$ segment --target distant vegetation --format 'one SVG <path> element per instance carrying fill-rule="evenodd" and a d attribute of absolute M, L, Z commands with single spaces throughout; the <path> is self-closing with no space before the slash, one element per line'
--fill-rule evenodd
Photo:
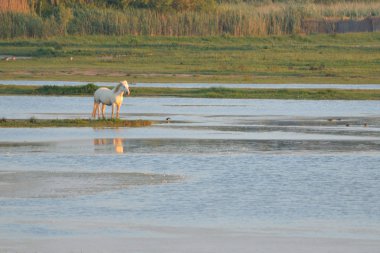
<path fill-rule="evenodd" d="M 329 89 L 238 89 L 214 87 L 212 88 L 148 88 L 141 87 L 132 89 L 132 96 L 144 97 L 149 96 L 161 96 L 184 97 L 209 98 L 258 99 L 296 99 L 329 100 L 380 100 L 380 90 L 351 90 Z M 94 90 L 99 87 L 92 84 L 89 84 L 85 86 L 69 87 L 71 86 L 45 86 L 41 87 L 35 86 L 16 86 L 0 85 L 0 95 L 59 95 L 67 95 L 65 96 L 75 95 L 92 96 Z M 82 93 L 77 92 L 82 90 Z"/>
<path fill-rule="evenodd" d="M 89 84 L 82 86 L 56 86 L 52 85 L 52 86 L 48 85 L 42 86 L 11 86 L 13 85 L 7 86 L 0 84 L 0 94 L 5 95 L 61 95 L 80 96 L 84 96 L 93 95 L 94 93 L 99 87 L 93 84 Z"/>
<path fill-rule="evenodd" d="M 301 23 L 304 18 L 338 17 L 359 18 L 380 15 L 380 0 L 368 1 L 364 0 L 360 1 L 334 0 L 336 1 L 318 0 L 200 0 L 71 0 L 29 0 L 31 13 L 0 11 L 0 38 L 31 37 L 39 38 L 60 35 L 137 35 L 160 36 L 208 36 L 212 35 L 253 36 L 292 34 L 301 32 Z"/>

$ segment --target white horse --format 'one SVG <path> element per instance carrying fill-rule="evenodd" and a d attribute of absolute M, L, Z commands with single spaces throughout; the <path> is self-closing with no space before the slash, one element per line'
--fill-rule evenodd
<path fill-rule="evenodd" d="M 98 118 L 100 118 L 100 110 L 99 105 L 102 104 L 102 108 L 101 109 L 102 113 L 102 117 L 105 118 L 105 105 L 112 106 L 112 110 L 111 119 L 113 118 L 114 112 L 114 105 L 116 105 L 117 109 L 116 114 L 116 118 L 119 118 L 119 114 L 121 105 L 123 101 L 123 97 L 124 93 L 127 93 L 127 95 L 130 95 L 130 91 L 129 88 L 128 83 L 125 79 L 124 81 L 120 81 L 120 82 L 116 87 L 111 90 L 107 88 L 103 87 L 96 90 L 94 94 L 94 102 L 92 116 L 94 118 L 96 118 L 96 112 L 98 112 Z"/>

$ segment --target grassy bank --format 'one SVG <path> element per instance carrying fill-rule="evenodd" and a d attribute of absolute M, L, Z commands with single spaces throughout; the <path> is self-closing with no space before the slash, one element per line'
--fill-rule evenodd
<path fill-rule="evenodd" d="M 135 96 L 168 96 L 185 97 L 208 98 L 220 98 L 243 99 L 295 99 L 304 100 L 302 99 L 311 100 L 380 100 L 380 91 L 368 90 L 349 90 L 327 89 L 241 89 L 219 88 L 186 89 L 158 88 L 153 89 L 151 88 L 140 88 L 135 91 Z"/>
<path fill-rule="evenodd" d="M 106 36 L 76 36 L 54 37 L 45 40 L 33 39 L 0 40 L 0 55 L 16 55 L 16 60 L 0 61 L 0 79 L 49 80 L 98 81 L 110 81 L 115 82 L 126 79 L 130 82 L 176 82 L 247 83 L 380 83 L 380 33 L 361 33 L 359 34 L 317 35 L 301 36 L 297 35 L 262 37 L 231 37 L 227 36 L 211 37 L 182 37 Z M 33 58 L 19 58 L 26 55 Z"/>
<path fill-rule="evenodd" d="M 133 87 L 131 90 L 132 96 L 140 97 L 155 96 L 191 97 L 200 98 L 228 98 L 265 99 L 299 99 L 322 100 L 380 100 L 380 90 L 352 90 L 330 89 L 242 89 L 220 88 L 155 88 Z M 92 96 L 94 92 L 98 87 L 92 84 L 84 86 L 20 86 L 0 85 L 0 95 L 47 95 L 70 96 Z"/>
<path fill-rule="evenodd" d="M 33 117 L 29 119 L 6 119 L 4 118 L 0 119 L 0 128 L 6 128 L 25 127 L 29 128 L 34 127 L 38 128 L 43 127 L 92 127 L 96 128 L 107 127 L 140 127 L 149 126 L 153 123 L 151 121 L 143 120 L 100 120 L 78 119 L 56 119 L 52 120 L 48 119 L 37 119 Z"/>

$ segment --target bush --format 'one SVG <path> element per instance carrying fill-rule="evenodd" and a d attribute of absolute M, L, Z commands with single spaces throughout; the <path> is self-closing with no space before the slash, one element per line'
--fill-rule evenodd
<path fill-rule="evenodd" d="M 57 56 L 58 54 L 54 47 L 41 47 L 43 48 L 39 48 L 35 51 L 34 55 L 37 56 Z"/>
<path fill-rule="evenodd" d="M 93 84 L 86 84 L 88 85 L 80 86 L 66 86 L 46 85 L 42 86 L 38 88 L 34 91 L 34 94 L 43 95 L 92 95 L 99 87 Z"/>

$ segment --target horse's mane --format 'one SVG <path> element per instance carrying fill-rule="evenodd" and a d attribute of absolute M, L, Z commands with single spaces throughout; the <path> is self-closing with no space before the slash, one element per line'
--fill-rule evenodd
<path fill-rule="evenodd" d="M 118 92 L 120 89 L 122 85 L 120 82 L 114 89 L 114 93 L 118 93 Z"/>

